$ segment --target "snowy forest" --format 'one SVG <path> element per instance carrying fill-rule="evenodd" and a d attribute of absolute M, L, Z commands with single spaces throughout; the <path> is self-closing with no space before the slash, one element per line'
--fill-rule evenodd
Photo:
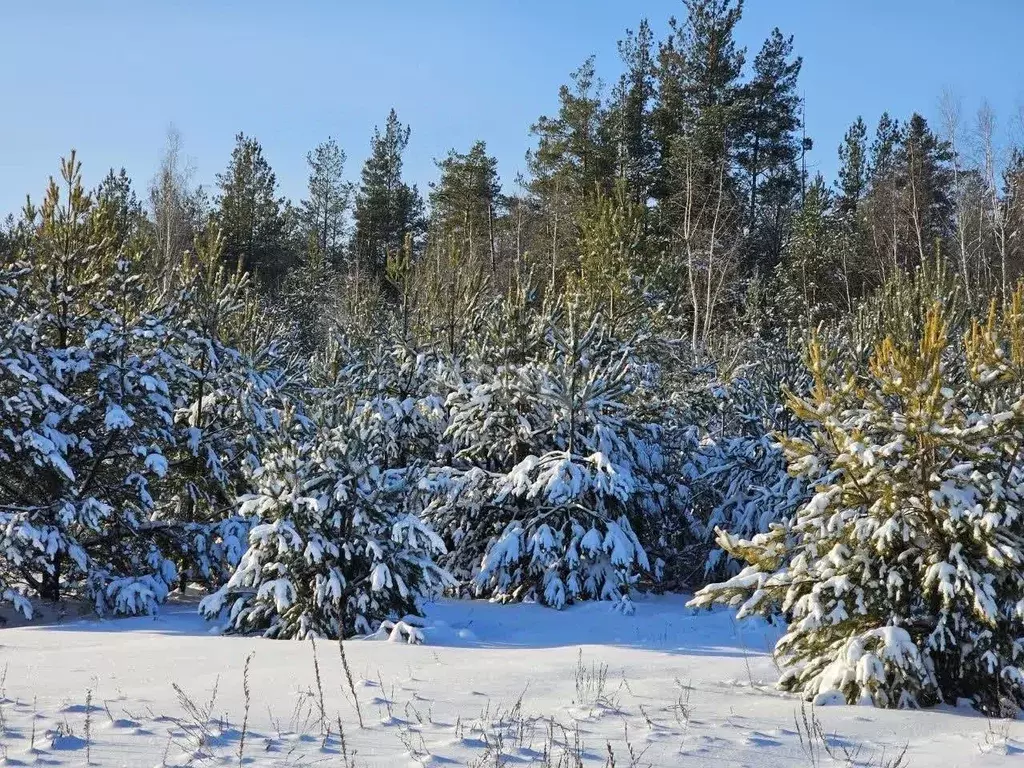
<path fill-rule="evenodd" d="M 368 159 L 356 175 L 346 166 L 346 150 L 330 138 L 308 152 L 308 193 L 298 202 L 284 199 L 258 139 L 242 133 L 211 190 L 193 184 L 174 134 L 151 183 L 112 169 L 94 189 L 82 181 L 89 159 L 68 151 L 46 186 L 0 227 L 0 596 L 25 618 L 54 601 L 84 601 L 100 616 L 150 614 L 175 595 L 200 594 L 199 612 L 229 632 L 295 640 L 397 633 L 414 642 L 422 600 L 438 595 L 563 606 L 597 600 L 629 615 L 643 593 L 677 593 L 695 609 L 724 606 L 786 625 L 775 651 L 783 688 L 809 699 L 837 690 L 845 701 L 892 708 L 968 702 L 986 715 L 1016 716 L 1024 701 L 1024 148 L 997 141 L 997 115 L 944 101 L 940 119 L 886 114 L 872 127 L 855 114 L 839 148 L 815 146 L 803 127 L 799 46 L 780 29 L 750 52 L 735 40 L 740 0 L 688 0 L 661 40 L 644 21 L 619 41 L 621 76 L 603 83 L 598 60 L 585 60 L 559 91 L 557 113 L 536 118 L 526 177 L 503 178 L 483 139 L 438 159 L 436 179 L 421 191 L 403 176 L 403 156 L 412 134 L 397 106 L 370 138 Z M 837 179 L 807 173 L 811 153 L 839 152 Z"/>

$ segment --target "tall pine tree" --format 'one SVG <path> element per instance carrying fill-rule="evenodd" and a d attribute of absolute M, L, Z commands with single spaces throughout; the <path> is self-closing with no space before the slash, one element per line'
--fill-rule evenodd
<path fill-rule="evenodd" d="M 432 235 L 442 241 L 448 239 L 470 259 L 486 258 L 493 270 L 496 265 L 495 219 L 501 204 L 501 188 L 497 170 L 497 159 L 487 153 L 486 143 L 477 140 L 468 152 L 462 153 L 452 150 L 437 165 L 441 175 L 439 181 L 431 186 L 430 198 Z"/>
<path fill-rule="evenodd" d="M 867 147 L 867 128 L 862 118 L 858 117 L 847 131 L 838 152 L 840 161 L 838 176 L 838 207 L 841 214 L 855 214 L 866 190 L 868 168 Z"/>
<path fill-rule="evenodd" d="M 679 188 L 678 179 L 673 179 L 673 156 L 683 152 L 699 157 L 704 169 L 715 169 L 725 162 L 737 131 L 739 112 L 739 82 L 745 58 L 745 51 L 737 46 L 734 32 L 742 14 L 742 0 L 686 0 L 687 18 L 683 24 L 671 18 L 669 35 L 659 48 L 657 105 L 655 111 L 656 139 L 661 160 L 662 177 L 657 197 L 664 200 Z M 706 176 L 716 177 L 715 170 L 707 170 Z"/>
<path fill-rule="evenodd" d="M 239 132 L 229 166 L 217 179 L 220 192 L 214 217 L 222 232 L 225 260 L 242 272 L 255 272 L 266 285 L 273 286 L 279 283 L 291 265 L 291 257 L 285 236 L 284 199 L 278 196 L 276 177 L 263 155 L 262 147 L 257 140 Z"/>
<path fill-rule="evenodd" d="M 619 54 L 624 70 L 614 90 L 612 104 L 607 117 L 615 144 L 616 177 L 627 184 L 630 196 L 637 202 L 646 203 L 652 194 L 657 166 L 657 156 L 654 132 L 653 109 L 656 92 L 655 72 L 656 67 L 653 55 L 653 34 L 647 20 L 642 20 L 637 31 L 627 30 L 625 38 L 618 43 Z"/>
<path fill-rule="evenodd" d="M 736 159 L 741 170 L 748 201 L 747 221 L 752 233 L 751 245 L 755 264 L 771 267 L 778 261 L 801 188 L 800 170 L 797 165 L 801 150 L 801 139 L 796 135 L 801 123 L 801 100 L 796 90 L 802 59 L 793 55 L 793 37 L 785 37 L 775 28 L 755 58 L 752 80 L 741 90 L 742 112 Z"/>
<path fill-rule="evenodd" d="M 951 167 L 952 153 L 948 142 L 938 138 L 921 115 L 915 113 L 908 123 L 904 139 L 897 153 L 903 212 L 908 221 L 912 251 L 916 253 L 919 263 L 933 255 L 936 245 L 952 231 L 952 190 L 953 176 Z"/>
<path fill-rule="evenodd" d="M 601 96 L 602 86 L 596 75 L 594 57 L 589 57 L 571 76 L 572 84 L 561 86 L 559 94 L 559 111 L 556 117 L 541 116 L 530 130 L 537 138 L 537 147 L 528 156 L 528 164 L 533 178 L 529 187 L 544 213 L 549 254 L 550 277 L 553 282 L 575 261 L 576 220 L 587 198 L 599 189 L 609 189 L 613 175 L 614 153 L 607 135 L 606 111 Z"/>
<path fill-rule="evenodd" d="M 347 156 L 334 139 L 329 137 L 306 156 L 310 171 L 308 183 L 308 197 L 301 203 L 301 216 L 308 247 L 315 248 L 319 256 L 336 265 L 341 259 L 344 242 L 345 218 L 351 196 L 351 185 L 344 180 L 344 166 Z"/>
<path fill-rule="evenodd" d="M 407 236 L 418 237 L 423 231 L 423 204 L 418 190 L 404 181 L 402 176 L 403 154 L 408 145 L 411 131 L 399 121 L 396 111 L 391 109 L 383 133 L 377 128 L 372 139 L 371 152 L 364 165 L 355 205 L 355 228 L 350 249 L 357 259 L 378 274 L 383 274 L 389 254 L 397 253 L 402 247 Z"/>

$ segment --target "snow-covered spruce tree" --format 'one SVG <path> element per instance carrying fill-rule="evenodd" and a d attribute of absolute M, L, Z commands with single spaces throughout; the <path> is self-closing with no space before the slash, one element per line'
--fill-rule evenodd
<path fill-rule="evenodd" d="M 442 540 L 409 511 L 409 495 L 416 492 L 405 468 L 386 469 L 388 442 L 380 438 L 379 419 L 372 409 L 355 408 L 333 428 L 305 429 L 286 414 L 282 427 L 253 473 L 255 492 L 242 498 L 239 514 L 256 516 L 261 522 L 249 532 L 249 546 L 235 572 L 224 586 L 201 602 L 200 611 L 212 620 L 227 610 L 227 632 L 260 632 L 275 638 L 335 637 L 369 633 L 388 620 L 396 620 L 418 611 L 417 598 L 448 586 L 449 577 L 431 558 L 445 549 Z"/>
<path fill-rule="evenodd" d="M 445 372 L 443 382 L 450 390 L 445 402 L 449 418 L 441 454 L 420 484 L 430 501 L 424 514 L 438 530 L 444 532 L 450 549 L 443 563 L 463 585 L 471 588 L 488 549 L 505 528 L 513 515 L 505 506 L 494 502 L 497 485 L 505 474 L 533 453 L 544 419 L 543 410 L 537 411 L 541 376 L 536 367 L 529 364 L 503 364 L 491 366 L 479 360 L 465 359 Z"/>
<path fill-rule="evenodd" d="M 709 398 L 702 401 L 711 407 L 697 408 L 703 435 L 689 452 L 684 472 L 697 539 L 712 548 L 703 561 L 704 576 L 728 576 L 739 570 L 738 563 L 715 545 L 716 531 L 719 527 L 742 539 L 769 530 L 771 524 L 787 519 L 809 498 L 807 478 L 793 477 L 789 473 L 778 435 L 807 436 L 806 426 L 785 406 L 783 390 L 806 395 L 810 383 L 808 374 L 799 354 L 783 339 L 775 338 L 772 343 L 756 342 L 746 355 L 747 361 L 725 376 L 717 376 L 708 385 Z"/>
<path fill-rule="evenodd" d="M 444 394 L 444 432 L 438 444 L 435 458 L 421 484 L 427 504 L 424 514 L 438 531 L 443 531 L 449 549 L 442 562 L 458 580 L 461 592 L 472 594 L 472 583 L 487 549 L 509 520 L 503 509 L 489 506 L 497 480 L 533 452 L 539 434 L 552 423 L 539 405 L 540 377 L 536 361 L 548 346 L 547 325 L 531 301 L 525 286 L 521 283 L 500 300 L 491 300 L 468 322 L 483 329 L 466 339 L 466 353 L 460 357 L 446 357 L 439 361 L 432 384 L 436 391 Z"/>
<path fill-rule="evenodd" d="M 182 286 L 176 301 L 175 321 L 167 349 L 173 363 L 174 423 L 175 440 L 170 459 L 175 471 L 159 510 L 160 518 L 176 521 L 183 531 L 177 560 L 182 583 L 197 582 L 217 587 L 224 582 L 244 551 L 251 519 L 237 514 L 236 498 L 250 489 L 249 479 L 270 434 L 278 428 L 283 400 L 301 395 L 295 380 L 302 370 L 288 355 L 289 330 L 271 322 L 251 288 L 250 277 L 224 268 L 220 235 L 212 230 L 197 242 L 194 250 L 185 253 L 176 282 Z M 278 338 L 268 338 L 253 330 L 270 327 Z"/>
<path fill-rule="evenodd" d="M 378 463 L 383 469 L 403 469 L 415 475 L 438 455 L 440 441 L 446 425 L 443 396 L 437 391 L 436 378 L 440 363 L 435 354 L 411 348 L 407 343 L 396 341 L 387 346 L 382 345 L 362 353 L 360 363 L 350 367 L 333 385 L 336 392 L 356 403 L 355 416 L 365 439 L 374 444 Z"/>
<path fill-rule="evenodd" d="M 156 502 L 169 466 L 163 450 L 172 440 L 173 405 L 167 382 L 170 364 L 164 348 L 169 337 L 167 312 L 151 304 L 138 251 L 130 251 L 112 235 L 111 212 L 84 192 L 74 154 L 62 164 L 62 187 L 52 179 L 40 210 L 26 206 L 24 242 L 6 269 L 0 313 L 0 457 L 4 470 L 0 485 L 0 568 L 6 596 L 11 598 L 17 584 L 24 593 L 55 601 L 70 592 L 92 600 L 97 610 L 130 613 L 152 610 L 166 595 L 177 574 L 167 555 L 177 531 L 153 518 Z M 19 607 L 27 613 L 30 606 L 19 599 Z"/>
<path fill-rule="evenodd" d="M 650 565 L 633 526 L 671 500 L 671 490 L 662 483 L 664 464 L 657 426 L 636 420 L 632 399 L 637 396 L 641 369 L 628 346 L 605 336 L 599 315 L 581 332 L 572 311 L 564 323 L 549 317 L 544 343 L 530 359 L 506 364 L 471 362 L 461 371 L 463 378 L 448 397 L 449 427 L 445 437 L 453 454 L 451 465 L 435 471 L 421 484 L 434 496 L 425 516 L 447 539 L 452 552 L 446 561 L 476 594 L 500 600 L 535 600 L 556 608 L 580 599 L 612 599 L 629 608 L 628 592 Z"/>
<path fill-rule="evenodd" d="M 0 372 L 0 417 L 5 428 L 0 439 L 0 462 L 6 467 L 14 466 L 15 453 L 18 449 L 16 430 L 44 422 L 42 412 L 51 397 L 58 399 L 63 397 L 46 382 L 44 363 L 33 353 L 34 329 L 19 319 L 21 298 L 28 292 L 26 286 L 31 268 L 29 263 L 5 260 L 0 270 Z M 23 534 L 19 530 L 33 510 L 17 508 L 22 495 L 13 478 L 2 478 L 0 482 L 0 522 L 4 523 L 0 546 L 0 601 L 12 604 L 28 617 L 32 615 L 31 594 L 23 574 L 30 570 L 40 573 L 47 571 L 46 545 L 35 547 L 35 538 L 28 529 Z M 42 453 L 56 470 L 64 460 L 55 449 Z M 33 436 L 27 438 L 38 444 L 47 436 L 33 431 Z"/>
<path fill-rule="evenodd" d="M 1024 521 L 1021 508 L 1024 477 L 1018 460 L 1024 439 L 1024 406 L 1021 383 L 1024 372 L 1024 317 L 1019 290 L 1012 310 L 975 327 L 962 349 L 950 344 L 940 307 L 928 311 L 919 343 L 881 342 L 863 375 L 836 375 L 824 349 L 814 342 L 808 354 L 814 381 L 811 397 L 789 399 L 794 413 L 814 428 L 809 438 L 782 440 L 792 473 L 815 478 L 816 493 L 789 523 L 745 541 L 721 530 L 722 548 L 750 565 L 732 579 L 702 589 L 691 604 L 725 603 L 739 608 L 740 615 L 784 613 L 790 626 L 775 650 L 785 670 L 779 685 L 810 698 L 837 691 L 849 702 L 867 701 L 885 707 L 921 706 L 967 698 L 988 714 L 1024 705 L 1024 567 Z"/>

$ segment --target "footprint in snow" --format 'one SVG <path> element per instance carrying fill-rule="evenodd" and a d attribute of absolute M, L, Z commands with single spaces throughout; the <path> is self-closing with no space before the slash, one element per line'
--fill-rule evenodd
<path fill-rule="evenodd" d="M 756 731 L 746 738 L 747 743 L 754 746 L 763 747 L 772 747 L 781 746 L 781 742 L 777 739 L 767 734 Z"/>
<path fill-rule="evenodd" d="M 72 735 L 57 735 L 52 738 L 51 744 L 51 748 L 56 751 L 71 751 L 83 749 L 86 745 L 86 741 L 79 737 Z"/>
<path fill-rule="evenodd" d="M 83 714 L 87 712 L 98 712 L 103 711 L 101 707 L 95 705 L 77 704 L 63 706 L 59 711 L 63 713 L 79 713 Z"/>

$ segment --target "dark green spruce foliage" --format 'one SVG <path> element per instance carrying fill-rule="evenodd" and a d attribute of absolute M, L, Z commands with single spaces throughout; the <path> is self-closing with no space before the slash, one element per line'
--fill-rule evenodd
<path fill-rule="evenodd" d="M 417 237 L 423 230 L 423 203 L 417 188 L 404 181 L 402 173 L 404 153 L 408 145 L 411 131 L 399 121 L 396 111 L 391 109 L 383 132 L 375 128 L 370 155 L 362 168 L 361 181 L 355 203 L 355 228 L 350 249 L 359 261 L 373 272 L 383 274 L 388 255 L 400 251 L 407 236 Z"/>
<path fill-rule="evenodd" d="M 228 168 L 216 177 L 219 191 L 214 219 L 221 230 L 224 242 L 224 259 L 241 272 L 254 272 L 268 285 L 276 285 L 284 276 L 291 264 L 292 258 L 285 236 L 284 199 L 278 196 L 276 178 L 257 140 L 239 132 Z"/>

